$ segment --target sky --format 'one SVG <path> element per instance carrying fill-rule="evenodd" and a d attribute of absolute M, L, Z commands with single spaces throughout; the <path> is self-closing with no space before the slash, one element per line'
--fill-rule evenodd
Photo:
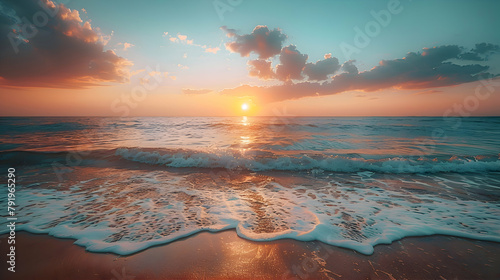
<path fill-rule="evenodd" d="M 344 1 L 300 1 L 210 0 L 188 1 L 68 0 L 64 1 L 32 0 L 0 0 L 0 116 L 277 116 L 477 116 L 500 115 L 500 64 L 499 1 L 422 1 L 400 0 Z"/>

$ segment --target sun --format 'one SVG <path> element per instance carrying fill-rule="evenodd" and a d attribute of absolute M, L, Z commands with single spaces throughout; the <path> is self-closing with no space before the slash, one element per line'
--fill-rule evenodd
<path fill-rule="evenodd" d="M 243 103 L 241 106 L 241 108 L 243 111 L 247 111 L 249 109 L 249 105 L 247 103 Z"/>

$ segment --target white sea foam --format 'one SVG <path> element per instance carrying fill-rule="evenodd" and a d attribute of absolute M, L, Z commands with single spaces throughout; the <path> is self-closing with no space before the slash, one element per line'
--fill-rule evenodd
<path fill-rule="evenodd" d="M 65 191 L 43 188 L 20 188 L 17 194 L 20 203 L 18 229 L 36 233 L 46 233 L 56 237 L 77 239 L 75 243 L 95 252 L 111 252 L 123 255 L 131 254 L 152 246 L 167 243 L 203 231 L 219 231 L 234 228 L 242 238 L 260 241 L 288 238 L 305 241 L 318 240 L 329 244 L 352 249 L 367 255 L 372 254 L 376 244 L 387 244 L 407 236 L 419 236 L 440 234 L 500 242 L 500 204 L 495 200 L 468 199 L 458 195 L 445 195 L 401 188 L 402 183 L 416 185 L 419 181 L 410 178 L 402 179 L 397 182 L 393 179 L 375 179 L 367 177 L 365 173 L 353 175 L 344 180 L 328 179 L 321 185 L 313 187 L 298 185 L 287 187 L 265 178 L 253 183 L 240 182 L 239 188 L 233 188 L 231 184 L 220 184 L 215 188 L 209 184 L 196 184 L 191 186 L 187 181 L 176 179 L 168 181 L 161 177 L 161 173 L 149 173 L 119 181 L 110 180 L 95 186 L 94 181 L 82 181 Z M 442 177 L 423 184 L 453 188 L 453 182 Z M 0 233 L 6 233 L 6 225 L 0 224 Z"/>

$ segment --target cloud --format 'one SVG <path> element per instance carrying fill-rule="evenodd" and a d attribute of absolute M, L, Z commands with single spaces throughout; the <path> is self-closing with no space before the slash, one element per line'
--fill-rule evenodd
<path fill-rule="evenodd" d="M 244 85 L 236 88 L 223 90 L 222 93 L 240 96 L 245 95 L 252 95 L 264 102 L 270 102 L 300 98 L 308 96 L 329 95 L 355 90 L 370 92 L 388 88 L 405 89 L 430 89 L 457 85 L 476 81 L 480 79 L 497 77 L 487 72 L 489 66 L 474 64 L 463 64 L 462 54 L 467 52 L 463 48 L 456 45 L 449 45 L 430 48 L 425 48 L 420 52 L 410 52 L 404 58 L 391 60 L 381 60 L 379 65 L 367 71 L 359 72 L 353 61 L 346 61 L 340 69 L 346 72 L 335 75 L 329 81 L 321 82 L 307 82 L 289 83 L 267 87 L 250 86 Z M 289 79 L 300 78 L 298 70 L 304 61 L 304 56 L 294 49 L 286 47 L 292 56 L 291 62 L 285 63 L 281 65 L 295 65 L 290 69 L 295 69 L 295 73 L 286 75 Z M 254 75 L 266 76 L 261 73 L 266 65 L 253 66 Z M 497 49 L 493 46 L 489 46 L 487 52 Z M 459 60 L 461 65 L 450 62 L 452 60 Z M 323 61 L 334 58 L 330 56 Z M 330 72 L 334 68 L 329 68 Z M 324 72 L 319 71 L 322 75 Z"/>
<path fill-rule="evenodd" d="M 214 47 L 216 48 L 207 48 L 206 47 L 205 52 L 212 53 L 216 54 L 220 49 L 219 47 Z"/>
<path fill-rule="evenodd" d="M 276 75 L 273 70 L 271 64 L 271 62 L 266 60 L 252 60 L 248 62 L 249 68 L 249 75 L 255 77 L 257 77 L 264 80 L 273 79 L 277 76 Z"/>
<path fill-rule="evenodd" d="M 138 74 L 146 71 L 146 69 L 138 69 L 140 70 L 132 71 L 130 72 L 130 76 L 134 76 Z"/>
<path fill-rule="evenodd" d="M 295 45 L 290 45 L 282 48 L 283 43 L 287 37 L 278 29 L 271 30 L 266 26 L 258 26 L 253 30 L 251 34 L 242 35 L 238 35 L 236 31 L 225 26 L 220 28 L 233 40 L 225 44 L 229 51 L 240 53 L 241 56 L 247 56 L 252 52 L 258 55 L 259 59 L 249 61 L 249 75 L 255 77 L 266 80 L 271 79 L 275 79 L 286 82 L 290 82 L 293 80 L 303 80 L 305 74 L 309 81 L 319 81 L 328 79 L 329 75 L 333 74 L 341 68 L 337 59 L 330 54 L 326 54 L 324 60 L 317 61 L 316 63 L 307 63 L 308 55 L 300 52 Z M 274 67 L 268 59 L 278 55 L 280 63 Z"/>
<path fill-rule="evenodd" d="M 368 71 L 357 74 L 357 82 L 367 90 L 371 89 L 376 90 L 388 87 L 395 87 L 403 89 L 421 89 L 455 85 L 475 81 L 478 79 L 477 75 L 490 67 L 476 64 L 460 65 L 449 62 L 450 59 L 460 59 L 463 49 L 456 45 L 449 45 L 430 48 L 424 48 L 422 53 L 409 52 L 405 58 L 392 60 L 382 60 L 377 67 Z"/>
<path fill-rule="evenodd" d="M 309 80 L 313 80 L 318 81 L 327 79 L 329 75 L 333 74 L 339 70 L 340 68 L 339 62 L 337 58 L 331 56 L 331 54 L 326 54 L 324 60 L 317 61 L 316 63 L 308 63 L 305 65 L 304 72 L 309 78 Z"/>
<path fill-rule="evenodd" d="M 112 50 L 103 50 L 107 38 L 101 34 L 98 28 L 93 28 L 89 22 L 83 22 L 77 10 L 70 10 L 62 4 L 57 4 L 47 0 L 42 1 L 32 0 L 23 1 L 5 0 L 0 11 L 0 37 L 5 38 L 0 41 L 0 86 L 23 87 L 78 88 L 98 85 L 104 82 L 115 82 L 122 83 L 128 81 L 129 77 L 128 68 L 133 64 L 124 58 L 117 56 Z M 45 13 L 48 19 L 45 25 L 36 26 L 36 29 L 26 27 L 24 20 L 32 21 L 35 13 Z"/>
<path fill-rule="evenodd" d="M 219 47 L 208 47 L 205 45 L 195 44 L 193 40 L 194 39 L 188 39 L 188 36 L 179 34 L 175 37 L 168 35 L 168 32 L 164 32 L 163 37 L 168 37 L 169 40 L 174 43 L 186 44 L 192 46 L 198 47 L 203 49 L 205 51 L 204 52 L 216 54 L 220 49 Z"/>
<path fill-rule="evenodd" d="M 226 27 L 227 26 L 222 26 L 220 29 L 224 31 L 226 33 L 227 37 L 232 37 L 236 36 L 237 32 L 235 29 L 231 29 Z"/>
<path fill-rule="evenodd" d="M 350 74 L 358 74 L 358 69 L 354 64 L 355 60 L 350 60 L 346 62 L 341 66 L 341 68 L 342 70 Z"/>
<path fill-rule="evenodd" d="M 276 71 L 272 66 L 271 61 L 263 59 L 252 60 L 248 62 L 249 68 L 249 75 L 263 80 L 276 79 L 287 82 L 293 80 L 299 80 L 303 79 L 302 73 L 305 67 L 308 56 L 299 52 L 293 44 L 282 49 L 279 58 L 280 63 L 276 67 Z"/>
<path fill-rule="evenodd" d="M 168 78 L 168 77 L 172 78 L 173 77 L 169 76 L 169 72 L 153 71 L 151 71 L 149 72 L 141 78 L 139 78 L 139 80 L 140 84 L 145 85 L 150 83 L 151 81 L 150 77 L 155 77 L 155 76 Z M 138 73 L 146 71 L 146 69 L 142 69 L 134 72 L 134 73 Z"/>
<path fill-rule="evenodd" d="M 478 61 L 484 61 L 484 58 L 483 58 L 476 53 L 474 52 L 465 52 L 467 53 L 460 54 L 459 58 L 463 60 Z"/>
<path fill-rule="evenodd" d="M 123 47 L 124 45 L 123 50 L 125 51 L 130 48 L 136 45 L 129 43 L 123 43 Z"/>
<path fill-rule="evenodd" d="M 189 67 L 184 65 L 178 64 L 177 66 L 181 69 L 185 69 L 183 70 L 188 69 L 189 69 Z"/>
<path fill-rule="evenodd" d="M 480 43 L 475 45 L 475 49 L 471 50 L 474 52 L 478 54 L 485 54 L 499 52 L 500 50 L 500 46 L 489 43 Z"/>
<path fill-rule="evenodd" d="M 288 83 L 281 85 L 274 86 L 264 87 L 245 85 L 230 89 L 225 89 L 219 92 L 222 94 L 237 96 L 251 96 L 256 97 L 257 101 L 265 103 L 281 101 L 291 99 L 296 99 L 301 98 L 307 96 L 314 96 L 318 93 L 322 92 L 321 85 L 318 83 L 304 82 L 299 83 Z"/>
<path fill-rule="evenodd" d="M 160 76 L 165 73 L 167 75 L 168 75 L 168 72 L 164 72 L 164 73 L 159 71 L 151 71 L 147 74 L 150 76 Z"/>
<path fill-rule="evenodd" d="M 475 48 L 470 51 L 463 53 L 459 55 L 459 58 L 464 60 L 479 61 L 484 61 L 488 60 L 489 56 L 500 51 L 500 46 L 489 43 L 480 43 L 475 45 Z"/>
<path fill-rule="evenodd" d="M 279 58 L 280 64 L 276 66 L 276 77 L 282 81 L 299 80 L 303 79 L 302 72 L 305 66 L 308 56 L 299 52 L 293 44 L 282 49 Z"/>
<path fill-rule="evenodd" d="M 259 55 L 259 59 L 266 59 L 278 54 L 281 52 L 283 43 L 287 37 L 279 29 L 269 30 L 267 26 L 258 26 L 250 33 L 252 34 L 238 35 L 234 29 L 229 29 L 225 27 L 220 28 L 230 37 L 234 39 L 234 41 L 226 43 L 226 48 L 232 52 L 239 53 L 243 58 L 253 52 Z"/>
<path fill-rule="evenodd" d="M 214 90 L 206 89 L 182 89 L 182 92 L 185 94 L 191 95 L 200 94 L 206 94 L 211 92 Z"/>

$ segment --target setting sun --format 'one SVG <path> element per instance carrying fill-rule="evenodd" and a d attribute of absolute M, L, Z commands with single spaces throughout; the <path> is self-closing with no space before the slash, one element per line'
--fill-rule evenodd
<path fill-rule="evenodd" d="M 0 279 L 74 279 L 95 279 L 178 279 L 205 278 L 222 279 L 339 278 L 442 279 L 500 279 L 500 35 L 500 1 L 337 0 L 285 1 L 244 0 L 136 1 L 0 0 L 0 185 L 0 265 Z"/>

